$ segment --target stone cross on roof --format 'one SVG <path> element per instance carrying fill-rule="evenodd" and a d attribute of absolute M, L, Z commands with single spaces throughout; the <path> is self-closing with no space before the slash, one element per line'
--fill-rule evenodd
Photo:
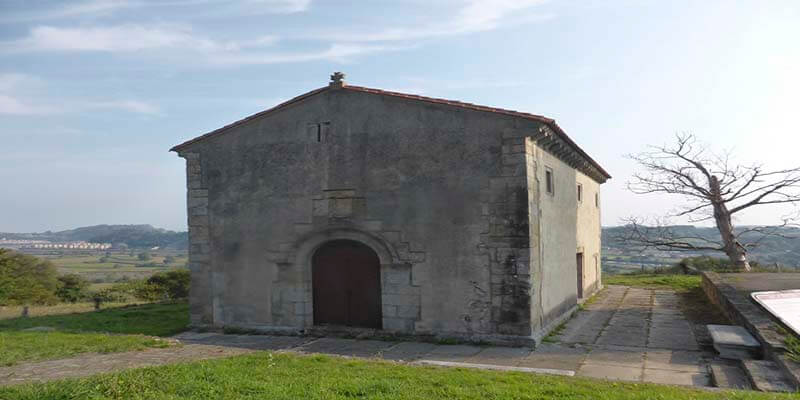
<path fill-rule="evenodd" d="M 341 72 L 334 72 L 330 77 L 331 80 L 329 84 L 332 87 L 342 87 L 345 85 L 344 78 L 345 78 L 345 74 Z"/>

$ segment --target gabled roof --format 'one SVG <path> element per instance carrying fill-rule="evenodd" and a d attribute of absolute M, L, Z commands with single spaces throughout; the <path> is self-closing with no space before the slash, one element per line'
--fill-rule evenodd
<path fill-rule="evenodd" d="M 606 171 L 574 142 L 566 134 L 556 123 L 553 119 L 538 115 L 522 112 L 473 104 L 464 102 L 389 91 L 384 90 L 350 85 L 349 84 L 334 88 L 328 86 L 316 89 L 279 104 L 271 108 L 257 113 L 172 147 L 170 151 L 180 152 L 186 146 L 224 133 L 232 128 L 258 118 L 280 110 L 288 106 L 328 90 L 345 90 L 382 95 L 451 106 L 459 108 L 512 116 L 543 123 L 550 127 L 560 139 L 567 143 L 572 149 L 584 158 L 603 176 L 607 179 L 612 178 Z"/>

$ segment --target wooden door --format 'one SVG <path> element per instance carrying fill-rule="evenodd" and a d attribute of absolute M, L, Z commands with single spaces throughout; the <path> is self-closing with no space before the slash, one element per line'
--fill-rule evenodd
<path fill-rule="evenodd" d="M 577 275 L 577 294 L 578 298 L 584 298 L 583 289 L 584 285 L 583 284 L 583 272 L 584 266 L 583 253 L 576 253 Z"/>
<path fill-rule="evenodd" d="M 359 242 L 348 240 L 334 240 L 324 244 L 314 253 L 312 261 L 313 308 L 315 325 L 337 325 L 380 329 L 382 325 L 380 271 L 380 262 L 376 253 L 369 247 Z"/>

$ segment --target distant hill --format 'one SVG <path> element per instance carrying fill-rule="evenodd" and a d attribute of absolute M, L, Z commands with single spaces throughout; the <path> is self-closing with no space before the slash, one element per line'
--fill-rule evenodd
<path fill-rule="evenodd" d="M 102 243 L 123 244 L 135 248 L 163 247 L 177 249 L 188 249 L 188 232 L 178 232 L 157 228 L 150 225 L 95 225 L 97 226 L 82 227 L 70 230 L 54 232 L 50 231 L 39 233 L 0 233 L 0 238 L 14 239 L 47 240 L 57 242 L 86 241 Z"/>
<path fill-rule="evenodd" d="M 758 245 L 748 253 L 749 259 L 770 265 L 778 263 L 784 266 L 800 267 L 800 228 L 787 227 L 778 229 L 780 236 L 765 236 Z M 688 252 L 661 252 L 653 250 L 642 252 L 634 247 L 621 242 L 617 239 L 626 227 L 620 226 L 616 227 L 603 227 L 602 236 L 604 251 L 604 258 L 616 255 L 637 258 L 636 262 L 641 262 L 648 258 L 659 258 L 663 259 L 675 257 L 680 258 L 696 255 L 708 255 L 718 257 L 726 257 L 723 253 L 710 251 Z M 719 241 L 719 233 L 715 227 L 699 227 L 688 225 L 676 225 L 669 228 L 674 232 L 680 235 L 701 237 L 710 240 Z M 753 242 L 762 236 L 756 233 L 746 233 L 743 237 L 746 241 Z M 744 231 L 748 226 L 742 226 L 737 228 Z"/>

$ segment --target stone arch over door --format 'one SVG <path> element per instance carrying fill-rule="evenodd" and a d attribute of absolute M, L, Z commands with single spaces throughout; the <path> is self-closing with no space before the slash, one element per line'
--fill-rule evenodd
<path fill-rule="evenodd" d="M 369 247 L 362 243 L 347 239 L 338 239 L 325 242 L 316 249 L 312 257 L 312 283 L 313 325 L 318 326 L 330 325 L 382 329 L 381 292 L 380 261 L 376 253 Z"/>
<path fill-rule="evenodd" d="M 276 260 L 279 269 L 277 278 L 273 283 L 272 313 L 274 321 L 281 325 L 310 328 L 314 327 L 313 276 L 313 257 L 317 250 L 327 242 L 338 240 L 348 240 L 355 241 L 367 246 L 377 255 L 380 265 L 380 279 L 381 329 L 388 331 L 410 333 L 415 332 L 415 324 L 420 318 L 420 287 L 414 284 L 412 278 L 412 265 L 424 259 L 424 252 L 409 252 L 407 243 L 398 241 L 399 232 L 390 232 L 385 236 L 380 232 L 372 232 L 349 226 L 347 227 L 328 227 L 312 230 L 302 235 L 291 244 L 287 244 L 282 260 Z"/>

